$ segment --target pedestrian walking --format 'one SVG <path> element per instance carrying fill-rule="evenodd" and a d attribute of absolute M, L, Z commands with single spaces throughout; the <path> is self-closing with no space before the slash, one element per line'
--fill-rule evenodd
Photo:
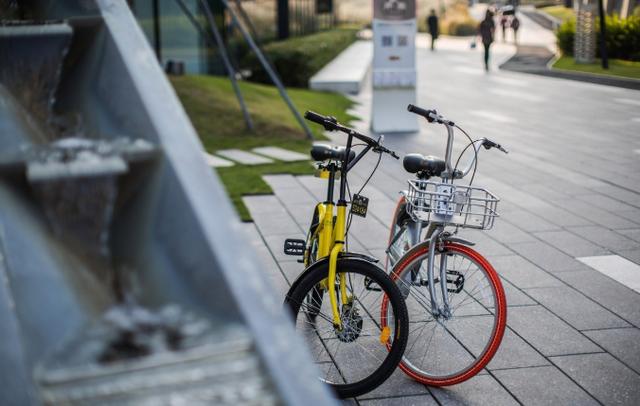
<path fill-rule="evenodd" d="M 506 42 L 506 29 L 508 25 L 508 18 L 507 16 L 503 14 L 501 17 L 500 22 L 500 24 L 502 32 L 502 42 Z"/>
<path fill-rule="evenodd" d="M 480 24 L 478 30 L 480 36 L 484 47 L 484 58 L 485 70 L 488 71 L 489 69 L 489 58 L 490 46 L 494 40 L 495 24 L 493 18 L 493 13 L 487 9 L 484 20 Z"/>
<path fill-rule="evenodd" d="M 427 24 L 431 38 L 431 50 L 434 51 L 435 49 L 435 42 L 438 37 L 439 33 L 439 25 L 438 18 L 436 14 L 434 9 L 431 9 L 430 14 L 427 18 Z"/>
<path fill-rule="evenodd" d="M 510 27 L 512 28 L 514 37 L 514 44 L 517 44 L 517 33 L 520 26 L 520 22 L 515 13 L 510 23 Z"/>

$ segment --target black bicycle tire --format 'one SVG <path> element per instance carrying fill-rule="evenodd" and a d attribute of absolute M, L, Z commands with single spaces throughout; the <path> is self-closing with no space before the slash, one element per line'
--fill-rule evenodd
<path fill-rule="evenodd" d="M 384 271 L 374 264 L 353 258 L 338 259 L 338 272 L 344 269 L 370 278 L 377 283 L 388 297 L 394 313 L 396 325 L 391 348 L 383 362 L 372 374 L 357 382 L 338 385 L 331 385 L 340 398 L 344 398 L 360 396 L 373 390 L 385 381 L 394 371 L 401 360 L 408 340 L 408 312 L 400 291 L 396 285 Z M 308 292 L 312 289 L 322 280 L 328 276 L 329 262 L 319 267 L 313 272 L 305 276 L 299 283 L 297 287 L 288 297 L 286 303 L 289 307 L 295 320 L 300 309 L 302 300 L 307 296 Z"/>

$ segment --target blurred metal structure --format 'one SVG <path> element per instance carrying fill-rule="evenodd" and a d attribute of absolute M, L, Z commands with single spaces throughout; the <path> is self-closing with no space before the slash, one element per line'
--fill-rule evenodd
<path fill-rule="evenodd" d="M 596 54 L 596 29 L 595 25 L 596 5 L 594 0 L 580 0 L 575 2 L 576 16 L 576 30 L 574 44 L 574 56 L 577 63 L 594 63 Z"/>
<path fill-rule="evenodd" d="M 573 55 L 577 63 L 593 63 L 596 58 L 596 5 L 594 0 L 577 0 L 574 5 L 576 12 L 576 34 L 573 46 Z"/>
<path fill-rule="evenodd" d="M 76 405 L 241 404 L 333 404 L 329 391 L 319 382 L 309 357 L 293 330 L 242 233 L 242 228 L 220 183 L 202 159 L 202 146 L 124 0 L 9 0 L 0 29 L 0 353 L 0 405 L 63 404 Z"/>

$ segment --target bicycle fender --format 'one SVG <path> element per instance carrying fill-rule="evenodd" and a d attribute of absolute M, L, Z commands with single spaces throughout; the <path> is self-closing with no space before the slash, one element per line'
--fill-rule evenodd
<path fill-rule="evenodd" d="M 329 257 L 324 257 L 303 270 L 293 282 L 290 287 L 285 296 L 284 304 L 287 305 L 291 294 L 298 286 L 303 278 L 307 275 L 317 271 L 323 267 L 328 265 Z M 338 261 L 346 260 L 355 261 L 361 261 L 376 265 L 377 267 L 378 260 L 372 257 L 362 254 L 345 252 L 340 254 Z"/>
<path fill-rule="evenodd" d="M 473 246 L 477 245 L 473 242 L 457 237 L 450 236 L 448 237 L 443 238 L 443 241 L 455 243 L 457 243 L 468 246 Z"/>
<path fill-rule="evenodd" d="M 430 240 L 426 240 L 419 243 L 415 245 L 400 258 L 394 266 L 389 275 L 393 275 L 396 273 L 396 269 L 399 264 L 402 263 L 404 258 L 408 258 L 412 256 L 417 251 L 421 250 L 423 248 L 427 250 L 430 244 Z M 456 237 L 444 239 L 444 242 L 450 244 L 454 245 L 458 244 L 460 245 L 471 246 L 475 245 L 475 243 L 462 239 Z"/>

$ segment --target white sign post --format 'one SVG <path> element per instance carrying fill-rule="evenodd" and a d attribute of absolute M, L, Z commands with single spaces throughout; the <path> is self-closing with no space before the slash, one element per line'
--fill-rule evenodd
<path fill-rule="evenodd" d="M 416 72 L 415 51 L 416 21 L 416 0 L 374 0 L 373 36 L 374 40 L 372 118 L 371 128 L 375 133 L 406 132 L 413 132 L 418 131 L 418 123 L 416 115 L 408 113 L 406 109 L 407 105 L 416 101 Z"/>

